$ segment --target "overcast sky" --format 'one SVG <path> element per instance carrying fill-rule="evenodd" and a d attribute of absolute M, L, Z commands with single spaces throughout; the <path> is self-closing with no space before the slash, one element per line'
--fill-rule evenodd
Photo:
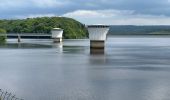
<path fill-rule="evenodd" d="M 51 16 L 61 16 L 74 18 L 79 21 L 85 24 L 103 24 L 124 25 L 170 25 L 170 0 L 0 0 L 0 18 L 3 19 L 11 19 L 32 17 Z"/>

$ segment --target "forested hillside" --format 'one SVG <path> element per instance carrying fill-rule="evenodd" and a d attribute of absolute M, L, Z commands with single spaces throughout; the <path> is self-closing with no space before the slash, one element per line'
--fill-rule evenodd
<path fill-rule="evenodd" d="M 25 19 L 7 20 L 0 20 L 0 27 L 1 29 L 5 29 L 7 32 L 8 33 L 45 33 L 50 34 L 51 29 L 54 28 L 60 28 L 64 29 L 64 38 L 70 39 L 70 38 L 74 39 L 81 38 L 86 38 L 87 36 L 87 31 L 84 25 L 77 21 L 73 19 L 64 17 L 43 17 L 39 18 L 29 18 Z"/>
<path fill-rule="evenodd" d="M 166 25 L 161 25 L 153 26 L 155 25 L 151 26 L 142 26 L 126 25 L 114 25 L 110 27 L 109 35 L 170 35 L 170 26 Z"/>

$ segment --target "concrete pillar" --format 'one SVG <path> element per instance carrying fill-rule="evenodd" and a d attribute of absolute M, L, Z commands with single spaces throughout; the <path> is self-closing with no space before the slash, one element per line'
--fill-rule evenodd
<path fill-rule="evenodd" d="M 62 42 L 62 38 L 53 38 L 53 42 L 55 43 L 59 43 Z"/>
<path fill-rule="evenodd" d="M 51 30 L 52 36 L 52 38 L 54 43 L 58 43 L 62 42 L 63 30 L 63 29 L 58 28 L 54 28 Z"/>
<path fill-rule="evenodd" d="M 88 28 L 90 43 L 90 54 L 104 54 L 105 48 L 105 46 L 106 36 L 109 30 L 109 26 L 105 25 L 89 25 Z"/>

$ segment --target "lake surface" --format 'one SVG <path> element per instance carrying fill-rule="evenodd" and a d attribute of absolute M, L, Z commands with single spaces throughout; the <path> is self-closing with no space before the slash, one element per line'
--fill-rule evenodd
<path fill-rule="evenodd" d="M 108 38 L 106 45 L 105 55 L 90 55 L 89 50 L 89 40 L 66 40 L 61 44 L 53 44 L 51 40 L 22 40 L 23 43 L 17 44 L 15 39 L 11 40 L 8 40 L 8 44 L 4 46 L 0 45 L 0 88 L 8 91 L 14 93 L 17 97 L 22 98 L 26 100 L 170 100 L 170 38 L 154 37 L 135 37 L 131 38 L 127 37 L 117 37 L 113 38 Z"/>

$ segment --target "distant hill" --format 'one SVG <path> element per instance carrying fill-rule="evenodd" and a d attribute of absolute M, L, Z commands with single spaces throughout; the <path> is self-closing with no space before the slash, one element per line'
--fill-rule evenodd
<path fill-rule="evenodd" d="M 170 26 L 163 26 L 165 25 L 157 26 L 141 26 L 125 25 L 112 25 L 110 28 L 109 35 L 170 35 Z"/>
<path fill-rule="evenodd" d="M 7 33 L 43 33 L 50 34 L 51 29 L 54 28 L 60 28 L 64 29 L 64 32 L 63 37 L 67 39 L 75 39 L 86 38 L 88 37 L 88 33 L 86 28 L 85 25 L 73 19 L 64 17 L 41 17 L 37 18 L 29 18 L 25 19 L 7 20 L 0 20 L 0 29 L 2 29 L 6 30 Z M 168 26 L 163 25 L 157 26 L 143 26 L 125 25 L 112 25 L 110 28 L 109 35 L 170 35 L 170 25 Z"/>
<path fill-rule="evenodd" d="M 54 28 L 60 28 L 64 29 L 64 38 L 70 39 L 85 38 L 88 36 L 87 31 L 84 24 L 81 23 L 73 19 L 64 17 L 42 17 L 38 18 L 29 18 L 25 19 L 7 20 L 0 20 L 0 28 L 4 29 L 8 32 L 6 33 L 45 33 L 50 34 L 51 29 Z"/>

